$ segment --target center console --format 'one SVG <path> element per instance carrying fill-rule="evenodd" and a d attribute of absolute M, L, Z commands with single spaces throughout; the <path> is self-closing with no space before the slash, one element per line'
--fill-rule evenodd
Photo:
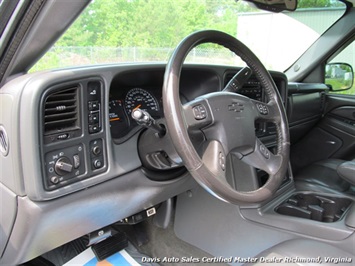
<path fill-rule="evenodd" d="M 292 216 L 321 222 L 330 223 L 335 222 L 341 219 L 349 208 L 353 200 L 346 198 L 314 194 L 296 193 L 291 196 L 285 201 L 283 203 L 276 207 L 275 211 L 280 214 Z"/>
<path fill-rule="evenodd" d="M 279 190 L 275 194 L 272 200 L 265 202 L 258 206 L 243 206 L 239 209 L 244 219 L 258 223 L 269 227 L 273 227 L 278 230 L 281 229 L 295 234 L 322 239 L 329 241 L 341 241 L 347 239 L 354 234 L 355 226 L 355 197 L 346 194 L 321 193 L 309 191 L 298 191 L 294 186 L 291 167 L 289 167 L 288 171 Z M 256 136 L 273 152 L 276 145 L 276 134 L 274 125 L 267 123 L 258 123 L 256 126 Z M 266 96 L 258 92 L 262 89 L 257 82 L 252 81 L 243 88 L 241 93 L 251 98 L 267 102 Z M 348 163 L 341 169 L 339 174 L 350 182 L 354 175 L 355 164 Z M 283 89 L 282 80 L 277 76 L 272 75 L 283 99 L 287 98 Z M 268 180 L 268 176 L 260 170 L 258 176 L 261 181 L 259 185 L 263 185 Z M 352 167 L 353 169 L 350 174 L 349 172 Z"/>
<path fill-rule="evenodd" d="M 244 208 L 240 210 L 245 219 L 262 224 L 309 237 L 314 237 L 327 240 L 336 241 L 345 240 L 353 234 L 355 229 L 355 208 L 353 203 L 354 198 L 344 195 L 336 195 L 329 193 L 316 193 L 308 191 L 296 191 L 293 187 L 276 197 L 271 201 L 258 208 Z M 352 215 L 354 219 L 348 220 Z"/>

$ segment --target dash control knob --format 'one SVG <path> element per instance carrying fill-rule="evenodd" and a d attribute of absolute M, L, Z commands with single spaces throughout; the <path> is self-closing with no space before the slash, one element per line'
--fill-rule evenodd
<path fill-rule="evenodd" d="M 71 173 L 73 169 L 73 166 L 69 158 L 65 157 L 61 157 L 56 161 L 55 166 L 54 168 L 56 173 L 61 176 L 62 176 L 66 174 Z"/>
<path fill-rule="evenodd" d="M 59 182 L 59 178 L 56 176 L 54 176 L 50 179 L 53 184 L 58 184 Z"/>
<path fill-rule="evenodd" d="M 98 146 L 94 146 L 92 149 L 92 153 L 97 156 L 100 154 L 101 154 L 101 148 Z"/>
<path fill-rule="evenodd" d="M 103 165 L 102 161 L 100 159 L 96 159 L 95 161 L 94 159 L 93 165 L 95 169 L 98 169 L 102 167 Z"/>

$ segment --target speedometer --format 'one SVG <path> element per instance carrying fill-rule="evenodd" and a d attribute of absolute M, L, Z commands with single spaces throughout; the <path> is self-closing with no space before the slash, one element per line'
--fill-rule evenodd
<path fill-rule="evenodd" d="M 128 92 L 125 98 L 125 107 L 129 115 L 131 114 L 132 110 L 139 108 L 149 113 L 153 116 L 154 116 L 158 113 L 159 109 L 159 105 L 156 99 L 152 94 L 145 90 L 141 88 L 134 88 L 129 91 Z"/>

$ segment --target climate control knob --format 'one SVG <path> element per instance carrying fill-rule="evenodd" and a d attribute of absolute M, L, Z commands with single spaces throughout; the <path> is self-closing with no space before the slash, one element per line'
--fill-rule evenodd
<path fill-rule="evenodd" d="M 61 176 L 65 175 L 72 172 L 73 168 L 73 166 L 69 158 L 65 157 L 61 157 L 56 161 L 55 166 L 54 168 L 56 173 Z"/>
<path fill-rule="evenodd" d="M 101 160 L 100 159 L 96 159 L 95 161 L 94 159 L 93 165 L 95 169 L 98 169 L 102 167 L 103 165 Z"/>

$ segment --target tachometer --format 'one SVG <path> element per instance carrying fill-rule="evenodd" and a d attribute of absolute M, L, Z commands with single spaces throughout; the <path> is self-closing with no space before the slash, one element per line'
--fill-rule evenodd
<path fill-rule="evenodd" d="M 125 99 L 125 107 L 129 116 L 131 113 L 133 109 L 139 108 L 146 111 L 152 115 L 152 116 L 156 116 L 158 114 L 159 110 L 159 105 L 156 99 L 152 94 L 145 90 L 141 88 L 134 88 L 129 91 L 128 92 Z"/>

